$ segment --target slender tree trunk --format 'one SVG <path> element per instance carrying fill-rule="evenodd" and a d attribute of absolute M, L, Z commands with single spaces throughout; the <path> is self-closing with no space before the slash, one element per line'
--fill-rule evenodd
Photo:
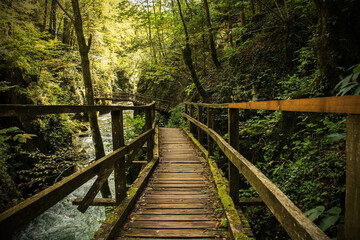
<path fill-rule="evenodd" d="M 186 42 L 185 48 L 183 50 L 183 56 L 185 64 L 187 65 L 191 73 L 192 78 L 193 82 L 194 83 L 198 93 L 199 93 L 200 97 L 203 101 L 207 101 L 207 94 L 203 87 L 202 86 L 197 76 L 193 63 L 191 50 L 189 41 L 189 37 L 186 24 L 182 13 L 181 7 L 180 0 L 177 0 L 178 10 L 179 8 L 179 14 L 183 24 L 185 34 Z"/>
<path fill-rule="evenodd" d="M 91 34 L 87 44 L 83 32 L 83 27 L 81 15 L 78 0 L 71 0 L 73 8 L 74 16 L 74 27 L 76 32 L 81 59 L 81 63 L 85 88 L 85 101 L 87 105 L 94 105 L 94 98 L 92 82 L 90 68 L 90 63 L 88 54 L 90 49 L 91 43 Z M 101 157 L 105 156 L 105 153 L 102 139 L 101 134 L 99 129 L 98 120 L 96 112 L 88 112 L 89 117 L 90 127 L 95 150 L 96 159 L 100 159 Z M 107 180 L 101 189 L 101 193 L 103 197 L 111 197 L 111 194 Z"/>
<path fill-rule="evenodd" d="M 56 0 L 52 0 L 51 3 L 50 19 L 49 26 L 49 31 L 52 36 L 55 40 L 56 37 L 57 27 L 57 15 L 56 17 L 57 9 L 57 4 Z"/>
<path fill-rule="evenodd" d="M 162 43 L 160 33 L 159 27 L 157 21 L 156 13 L 156 9 L 155 0 L 153 0 L 153 6 L 154 18 L 154 22 L 156 30 L 156 32 L 158 40 L 159 47 L 161 56 L 165 57 L 164 56 L 164 55 Z M 160 8 L 159 12 L 161 13 L 161 2 L 160 4 Z"/>
<path fill-rule="evenodd" d="M 246 24 L 245 12 L 243 2 L 243 0 L 241 0 L 240 7 L 240 23 L 243 28 Z"/>
<path fill-rule="evenodd" d="M 154 63 L 157 64 L 157 59 L 156 50 L 152 39 L 151 24 L 151 14 L 150 9 L 149 0 L 147 0 L 147 9 L 148 25 L 148 30 L 149 36 L 148 34 L 150 46 L 152 50 L 153 53 Z"/>
<path fill-rule="evenodd" d="M 205 10 L 206 22 L 209 39 L 211 53 L 212 59 L 214 63 L 217 68 L 220 68 L 221 65 L 218 59 L 215 45 L 211 23 L 208 2 L 207 0 L 203 0 Z"/>
<path fill-rule="evenodd" d="M 70 17 L 65 16 L 64 19 L 64 28 L 62 37 L 62 41 L 66 46 L 70 46 L 71 39 L 71 35 L 72 25 L 71 19 L 68 18 Z M 71 7 L 71 3 L 68 1 L 66 1 L 65 6 L 65 10 L 68 11 L 69 11 L 70 7 Z"/>
<path fill-rule="evenodd" d="M 253 17 L 256 13 L 255 9 L 255 5 L 254 1 L 256 0 L 251 0 L 250 2 L 250 6 L 252 14 Z"/>
<path fill-rule="evenodd" d="M 43 22 L 42 31 L 45 31 L 46 29 L 47 22 L 47 18 L 48 12 L 47 14 L 48 10 L 48 0 L 45 0 L 44 15 Z"/>

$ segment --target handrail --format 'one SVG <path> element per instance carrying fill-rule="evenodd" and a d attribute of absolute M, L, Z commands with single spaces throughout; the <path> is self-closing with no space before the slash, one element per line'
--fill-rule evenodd
<path fill-rule="evenodd" d="M 262 199 L 279 221 L 288 233 L 293 239 L 314 239 L 318 240 L 323 239 L 329 239 L 317 226 L 304 215 L 288 197 L 259 170 L 249 161 L 239 153 L 229 144 L 215 131 L 186 114 L 184 115 L 187 119 L 199 127 L 212 137 L 212 138 L 228 158 L 244 176 L 254 188 Z"/>
<path fill-rule="evenodd" d="M 273 110 L 288 111 L 301 112 L 336 113 L 360 114 L 360 95 L 354 96 L 325 97 L 318 98 L 300 99 L 279 100 L 267 101 L 255 101 L 235 103 L 213 104 L 195 103 L 191 103 L 185 102 L 185 104 L 196 106 L 215 108 L 247 109 L 252 110 Z"/>
<path fill-rule="evenodd" d="M 93 185 L 85 197 L 80 203 L 79 210 L 84 212 L 93 201 L 101 186 L 115 167 L 115 181 L 121 181 L 116 184 L 116 204 L 118 205 L 126 196 L 125 165 L 126 165 L 124 157 L 128 153 L 137 151 L 148 141 L 147 147 L 148 155 L 152 154 L 154 145 L 153 142 L 156 127 L 154 110 L 155 102 L 142 106 L 78 106 L 70 105 L 52 106 L 30 105 L 0 105 L 0 117 L 21 116 L 25 114 L 37 115 L 84 112 L 93 111 L 102 111 L 105 109 L 112 112 L 113 133 L 114 151 L 92 163 L 86 167 L 76 172 L 28 199 L 0 214 L 0 231 L 3 237 L 7 237 L 18 228 L 35 218 L 89 180 L 98 174 L 98 177 Z M 127 110 L 130 109 L 145 109 L 146 121 L 146 125 L 145 132 L 140 135 L 128 143 L 127 145 L 121 144 L 119 139 L 123 138 L 122 110 Z"/>
<path fill-rule="evenodd" d="M 345 233 L 348 239 L 357 239 L 360 235 L 360 231 L 353 229 L 358 229 L 360 205 L 359 201 L 360 195 L 359 191 L 360 185 L 357 177 L 360 170 L 360 129 L 360 96 L 344 96 L 340 97 L 329 97 L 306 99 L 284 100 L 219 104 L 185 103 L 185 113 L 182 115 L 190 121 L 190 129 L 195 136 L 195 125 L 198 129 L 197 134 L 200 142 L 202 139 L 201 131 L 207 132 L 208 138 L 208 146 L 209 156 L 213 151 L 213 140 L 217 143 L 229 160 L 229 175 L 230 193 L 233 197 L 234 201 L 238 201 L 238 177 L 234 176 L 240 171 L 244 176 L 256 190 L 262 199 L 282 225 L 292 239 L 330 239 L 314 224 L 263 174 L 251 163 L 240 154 L 237 150 L 239 143 L 238 129 L 239 123 L 239 109 L 260 110 L 273 110 L 303 112 L 334 113 L 343 113 L 348 114 L 347 120 L 346 161 L 347 165 L 346 174 L 346 198 L 345 221 Z M 218 108 L 227 108 L 229 112 L 229 144 L 218 134 L 214 130 L 214 110 L 212 110 Z M 202 123 L 202 107 L 207 107 L 207 126 Z M 194 117 L 194 106 L 198 108 L 197 115 L 197 121 Z M 190 107 L 189 115 L 187 114 L 188 104 Z"/>
<path fill-rule="evenodd" d="M 37 115 L 60 114 L 71 113 L 94 112 L 102 112 L 127 110 L 131 110 L 144 109 L 152 107 L 156 103 L 152 101 L 152 103 L 140 106 L 127 106 L 113 105 L 109 106 L 97 105 L 43 105 L 9 104 L 0 104 L 0 117 L 10 117 L 22 115 Z"/>

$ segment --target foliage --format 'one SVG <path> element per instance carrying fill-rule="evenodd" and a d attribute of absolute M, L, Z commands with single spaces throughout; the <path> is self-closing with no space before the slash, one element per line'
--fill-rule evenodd
<path fill-rule="evenodd" d="M 349 93 L 353 93 L 353 95 L 360 95 L 360 84 L 358 80 L 359 79 L 360 69 L 360 64 L 358 64 L 349 69 L 353 69 L 351 74 L 347 76 L 340 81 L 335 88 L 335 90 L 338 89 L 338 93 L 337 96 L 343 96 Z"/>
<path fill-rule="evenodd" d="M 125 126 L 125 135 L 124 137 L 127 142 L 133 139 L 141 134 L 145 125 L 145 115 L 138 115 L 135 117 L 134 118 L 127 114 L 124 116 Z"/>
<path fill-rule="evenodd" d="M 184 111 L 185 107 L 183 103 L 180 104 L 170 110 L 170 117 L 167 125 L 166 126 L 166 127 L 175 128 L 183 128 L 187 125 L 186 122 L 182 116 L 182 114 Z"/>

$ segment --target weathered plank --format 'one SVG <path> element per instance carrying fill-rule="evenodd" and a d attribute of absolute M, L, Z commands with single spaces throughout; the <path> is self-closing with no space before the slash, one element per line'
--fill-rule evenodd
<path fill-rule="evenodd" d="M 120 157 L 120 158 L 116 160 L 114 165 L 115 185 L 115 195 L 117 205 L 119 205 L 122 200 L 126 197 L 126 176 L 125 161 L 125 157 Z M 112 129 L 113 149 L 115 150 L 125 145 L 123 125 L 123 112 L 121 111 L 113 111 L 111 112 L 112 122 Z M 137 150 L 132 151 L 137 153 Z"/>
<path fill-rule="evenodd" d="M 360 96 L 359 95 L 355 96 L 328 97 L 318 98 L 300 99 L 288 100 L 266 101 L 253 102 L 231 103 L 227 104 L 229 108 L 247 109 L 260 110 L 277 110 L 284 111 L 307 112 L 337 113 L 360 114 Z"/>
<path fill-rule="evenodd" d="M 140 214 L 153 215 L 202 215 L 207 214 L 211 215 L 215 213 L 212 210 L 208 209 L 143 209 L 139 211 Z"/>
<path fill-rule="evenodd" d="M 239 153 L 221 137 L 218 133 L 186 114 L 182 114 L 191 122 L 200 127 L 211 136 L 225 154 L 244 176 L 255 189 L 268 207 L 284 228 L 292 239 L 328 239 L 330 238 L 302 213 L 288 197 L 259 170 L 249 161 Z"/>
<path fill-rule="evenodd" d="M 239 110 L 237 109 L 228 109 L 228 127 L 229 143 L 234 149 L 238 151 L 239 145 Z M 239 198 L 240 176 L 239 171 L 233 163 L 229 160 L 228 159 L 228 164 L 229 194 L 231 197 L 235 205 L 238 205 L 239 199 Z"/>
<path fill-rule="evenodd" d="M 75 113 L 92 112 L 107 112 L 114 111 L 127 110 L 144 109 L 151 108 L 155 103 L 153 103 L 141 106 L 125 106 L 115 105 L 111 106 L 97 105 L 31 105 L 9 104 L 1 104 L 0 113 L 0 117 L 10 117 L 22 115 L 31 116 L 43 115 L 54 114 Z"/>
<path fill-rule="evenodd" d="M 209 218 L 209 215 L 158 215 L 152 216 L 154 215 L 148 215 L 140 214 L 135 217 L 137 219 L 135 220 L 148 221 L 192 221 L 208 221 L 209 219 L 212 220 L 218 220 L 215 218 Z"/>
<path fill-rule="evenodd" d="M 126 218 L 128 214 L 136 200 L 139 196 L 144 188 L 148 179 L 158 163 L 158 159 L 154 158 L 151 162 L 149 162 L 139 175 L 139 176 L 132 185 L 128 192 L 127 196 L 115 210 L 107 217 L 105 221 L 100 228 L 95 234 L 94 239 L 104 240 L 105 239 L 109 239 L 113 238 L 118 230 L 119 226 L 121 226 L 123 222 Z"/>
<path fill-rule="evenodd" d="M 219 236 L 220 238 L 221 233 L 220 231 L 212 230 L 204 231 L 204 229 L 187 229 L 185 232 L 184 229 L 141 229 L 143 230 L 139 231 L 136 229 L 131 229 L 126 232 L 126 237 L 150 237 L 157 238 L 161 237 L 168 238 L 199 238 L 210 237 Z"/>
<path fill-rule="evenodd" d="M 224 109 L 228 108 L 228 104 L 227 103 L 221 104 L 214 104 L 200 103 L 186 102 L 183 104 L 191 106 L 199 106 L 211 108 L 215 108 Z"/>
<path fill-rule="evenodd" d="M 96 198 L 89 204 L 92 206 L 114 206 L 116 205 L 116 201 L 115 199 L 105 198 Z M 72 204 L 75 205 L 79 205 L 83 200 L 83 198 L 77 198 L 73 200 L 72 199 Z"/>
<path fill-rule="evenodd" d="M 360 239 L 360 174 L 360 115 L 350 115 L 347 117 L 346 130 L 347 134 L 346 143 L 346 186 L 345 209 L 345 239 Z"/>
<path fill-rule="evenodd" d="M 190 229 L 198 229 L 215 230 L 218 223 L 218 221 L 191 221 L 189 220 L 185 222 L 183 221 L 170 221 L 166 222 L 162 221 L 158 221 L 155 225 L 154 222 L 144 221 L 137 219 L 138 220 L 128 226 L 132 228 L 151 229 L 186 229 L 187 232 Z"/>

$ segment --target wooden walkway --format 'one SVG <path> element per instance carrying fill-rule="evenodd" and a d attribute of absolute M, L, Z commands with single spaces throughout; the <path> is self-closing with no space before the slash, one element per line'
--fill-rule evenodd
<path fill-rule="evenodd" d="M 181 129 L 173 129 L 163 128 L 159 130 L 160 156 L 160 161 L 143 194 L 139 199 L 126 224 L 117 239 L 149 239 L 153 238 L 162 239 L 215 239 L 224 237 L 224 229 L 220 227 L 220 222 L 222 218 L 222 214 L 218 212 L 221 205 L 218 203 L 214 193 L 214 187 L 210 181 L 208 165 L 202 161 L 190 141 Z"/>

